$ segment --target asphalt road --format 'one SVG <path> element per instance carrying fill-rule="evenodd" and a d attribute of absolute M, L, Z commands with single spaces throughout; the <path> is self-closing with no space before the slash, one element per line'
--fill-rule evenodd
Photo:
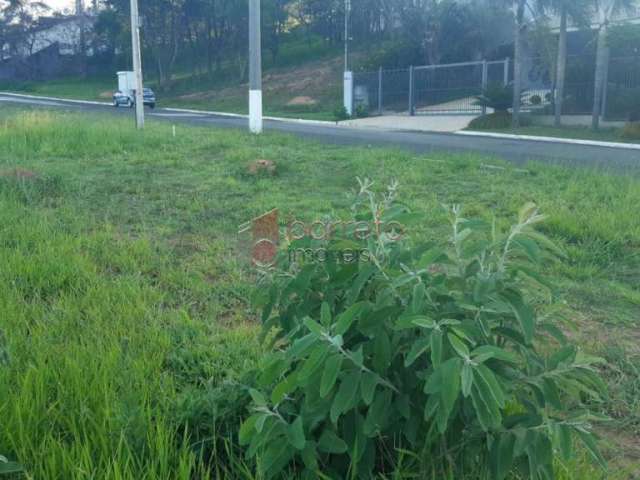
<path fill-rule="evenodd" d="M 600 168 L 637 173 L 640 169 L 640 150 L 513 139 L 474 137 L 445 133 L 433 133 L 357 128 L 305 122 L 278 120 L 265 120 L 265 130 L 282 132 L 326 143 L 345 145 L 380 146 L 407 149 L 420 153 L 437 152 L 475 153 L 503 159 L 520 165 L 532 160 L 548 163 Z M 61 109 L 127 116 L 134 118 L 133 111 L 125 108 L 116 109 L 112 106 L 56 100 L 16 97 L 0 93 L 0 109 L 3 104 L 22 105 L 34 108 Z M 188 113 L 159 108 L 154 110 L 147 109 L 147 117 L 166 121 L 231 128 L 247 129 L 247 119 L 203 113 Z"/>

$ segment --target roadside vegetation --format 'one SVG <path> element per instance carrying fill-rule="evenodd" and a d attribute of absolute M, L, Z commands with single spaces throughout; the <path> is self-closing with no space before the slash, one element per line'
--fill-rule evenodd
<path fill-rule="evenodd" d="M 341 98 L 342 58 L 336 48 L 327 48 L 320 39 L 308 41 L 293 39 L 283 44 L 277 62 L 267 57 L 264 63 L 263 94 L 265 115 L 326 120 L 333 120 L 333 111 Z M 170 83 L 161 85 L 152 68 L 145 72 L 145 84 L 156 91 L 159 107 L 177 107 L 245 114 L 248 110 L 246 95 L 248 83 L 237 75 L 237 66 L 232 62 L 223 62 L 215 74 L 187 71 L 176 73 Z M 107 74 L 85 78 L 73 77 L 44 82 L 24 81 L 0 82 L 0 91 L 104 102 L 111 102 L 113 93 L 117 88 L 117 79 L 114 71 Z M 359 54 L 354 54 L 354 58 L 359 58 Z"/>
<path fill-rule="evenodd" d="M 624 127 L 614 127 L 594 129 L 582 126 L 566 126 L 560 125 L 550 126 L 536 125 L 537 115 L 533 114 L 520 116 L 517 128 L 513 126 L 513 116 L 510 109 L 513 103 L 513 92 L 511 88 L 493 85 L 488 88 L 476 98 L 476 104 L 490 109 L 491 113 L 479 116 L 471 121 L 466 129 L 471 130 L 521 135 L 538 136 L 630 143 L 640 143 L 640 128 L 635 111 L 628 117 L 628 121 Z"/>
<path fill-rule="evenodd" d="M 590 140 L 610 142 L 635 143 L 640 143 L 640 134 L 636 137 L 630 134 L 624 135 L 625 129 L 612 127 L 606 128 L 603 127 L 596 131 L 586 127 L 574 126 L 576 127 L 565 126 L 559 127 L 535 125 L 531 124 L 532 120 L 526 117 L 522 117 L 522 121 L 526 126 L 521 126 L 517 128 L 512 128 L 509 122 L 511 116 L 503 116 L 505 119 L 496 115 L 491 116 L 489 115 L 473 121 L 466 129 L 471 130 L 521 135 Z"/>
<path fill-rule="evenodd" d="M 255 309 L 255 276 L 237 226 L 275 207 L 283 223 L 290 219 L 349 218 L 356 178 L 373 178 L 372 192 L 383 192 L 392 181 L 398 181 L 398 200 L 421 219 L 408 228 L 410 242 L 447 246 L 451 237 L 450 213 L 442 205 L 461 204 L 461 215 L 492 223 L 505 232 L 523 205 L 533 202 L 547 218 L 537 226 L 565 255 L 545 259 L 540 274 L 551 289 L 528 286 L 524 294 L 542 322 L 555 324 L 583 353 L 606 359 L 597 369 L 609 392 L 587 402 L 591 411 L 610 420 L 594 423 L 610 470 L 605 474 L 585 444 L 575 441 L 571 457 L 557 457 L 552 465 L 559 479 L 628 479 L 640 468 L 640 397 L 637 314 L 640 309 L 640 217 L 629 212 L 629 206 L 640 204 L 639 172 L 595 171 L 529 164 L 516 167 L 479 155 L 415 154 L 394 150 L 323 145 L 276 134 L 254 137 L 237 131 L 178 126 L 174 137 L 170 124 L 150 121 L 143 134 L 132 129 L 129 120 L 66 113 L 20 110 L 4 106 L 0 114 L 0 393 L 0 454 L 22 465 L 30 478 L 78 479 L 93 475 L 116 479 L 257 478 L 255 461 L 237 436 L 241 425 L 251 415 L 250 403 L 260 404 L 255 374 L 269 348 L 261 340 L 260 312 Z M 408 479 L 418 471 L 411 451 L 396 452 L 387 444 L 396 461 L 389 475 Z M 247 166 L 259 159 L 275 161 L 276 169 L 253 175 Z M 543 354 L 553 345 L 537 344 Z M 443 361 L 454 352 L 445 347 Z"/>

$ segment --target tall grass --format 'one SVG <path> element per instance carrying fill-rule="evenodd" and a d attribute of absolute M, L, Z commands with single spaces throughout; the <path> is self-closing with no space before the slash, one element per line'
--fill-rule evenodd
<path fill-rule="evenodd" d="M 540 307 L 553 312 L 561 309 L 587 333 L 606 323 L 621 329 L 634 328 L 640 306 L 640 217 L 629 209 L 640 201 L 640 181 L 632 176 L 530 164 L 523 173 L 495 159 L 443 154 L 417 156 L 401 151 L 326 146 L 271 134 L 257 138 L 234 131 L 178 126 L 176 138 L 167 124 L 150 122 L 143 134 L 132 130 L 130 120 L 4 108 L 0 115 L 0 331 L 0 453 L 24 464 L 31 479 L 136 479 L 251 478 L 251 470 L 235 443 L 234 433 L 242 413 L 244 377 L 260 356 L 253 314 L 248 306 L 251 278 L 238 261 L 237 225 L 277 206 L 283 219 L 345 218 L 349 200 L 343 193 L 357 176 L 371 176 L 381 185 L 396 177 L 402 186 L 403 198 L 413 209 L 427 213 L 427 221 L 410 232 L 411 238 L 446 241 L 441 203 L 462 203 L 469 214 L 503 222 L 517 206 L 534 200 L 548 216 L 546 232 L 568 251 L 568 260 L 548 266 L 548 275 L 561 292 Z M 277 176 L 256 178 L 246 173 L 246 165 L 259 157 L 277 161 Z M 579 457 L 576 464 L 558 468 L 562 478 L 598 478 L 588 463 Z M 616 411 L 637 410 L 626 389 L 611 404 Z M 589 349 L 608 347 L 619 338 L 604 337 L 597 343 L 586 333 L 582 342 Z M 32 176 L 16 175 L 16 168 L 31 172 Z M 505 170 L 483 167 L 496 164 Z"/>

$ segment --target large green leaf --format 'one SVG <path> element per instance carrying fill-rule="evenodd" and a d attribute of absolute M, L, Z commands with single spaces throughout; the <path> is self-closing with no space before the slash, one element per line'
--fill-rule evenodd
<path fill-rule="evenodd" d="M 572 440 L 571 429 L 569 426 L 562 424 L 556 424 L 555 427 L 556 442 L 562 457 L 565 461 L 570 461 L 572 457 Z"/>
<path fill-rule="evenodd" d="M 332 320 L 331 309 L 330 305 L 326 302 L 322 302 L 321 307 L 321 323 L 324 327 L 328 327 L 331 323 Z"/>
<path fill-rule="evenodd" d="M 473 370 L 470 363 L 465 362 L 462 367 L 461 372 L 461 388 L 463 395 L 465 398 L 470 395 L 473 382 Z"/>
<path fill-rule="evenodd" d="M 504 392 L 494 373 L 489 368 L 484 365 L 479 365 L 475 367 L 474 376 L 476 382 L 481 388 L 483 395 L 485 391 L 489 393 L 492 399 L 500 408 L 504 408 L 506 400 Z"/>
<path fill-rule="evenodd" d="M 412 345 L 410 350 L 407 354 L 405 358 L 404 367 L 410 367 L 430 346 L 430 337 L 423 337 L 417 339 Z"/>
<path fill-rule="evenodd" d="M 476 362 L 481 363 L 491 358 L 515 364 L 519 361 L 517 355 L 502 348 L 491 345 L 483 345 L 471 351 L 471 355 Z"/>
<path fill-rule="evenodd" d="M 353 370 L 353 371 L 346 373 L 341 380 L 340 386 L 331 406 L 330 417 L 332 422 L 336 423 L 341 414 L 351 407 L 360 382 L 361 374 L 360 370 Z"/>
<path fill-rule="evenodd" d="M 530 344 L 533 339 L 535 331 L 535 316 L 531 307 L 523 302 L 521 296 L 512 292 L 503 294 L 513 310 L 522 330 L 522 332 L 527 343 Z"/>
<path fill-rule="evenodd" d="M 368 436 L 375 436 L 376 434 L 385 424 L 389 414 L 389 407 L 391 403 L 391 394 L 389 390 L 385 390 L 380 392 L 376 395 L 374 400 L 367 412 L 364 425 L 364 433 Z"/>
<path fill-rule="evenodd" d="M 450 412 L 460 392 L 461 386 L 461 370 L 463 363 L 461 359 L 457 358 L 451 358 L 442 364 L 440 368 L 442 373 L 441 376 L 443 384 L 440 390 L 443 404 L 446 410 Z"/>
<path fill-rule="evenodd" d="M 288 437 L 290 442 L 296 449 L 301 450 L 305 447 L 306 440 L 305 437 L 302 417 L 299 416 L 288 428 Z"/>
<path fill-rule="evenodd" d="M 431 360 L 435 368 L 440 365 L 442 357 L 442 331 L 438 329 L 432 331 L 430 340 L 431 350 Z"/>
<path fill-rule="evenodd" d="M 328 453 L 333 454 L 339 454 L 347 452 L 347 444 L 330 429 L 325 427 L 321 436 L 318 441 L 318 450 Z"/>
<path fill-rule="evenodd" d="M 15 462 L 9 461 L 0 455 L 0 475 L 5 475 L 16 474 L 24 472 L 23 467 L 19 464 Z"/>
<path fill-rule="evenodd" d="M 261 414 L 254 414 L 247 418 L 243 423 L 240 428 L 239 433 L 239 441 L 240 445 L 247 445 L 250 441 L 254 434 L 257 421 Z"/>
<path fill-rule="evenodd" d="M 311 354 L 304 362 L 298 374 L 298 383 L 303 385 L 322 364 L 328 353 L 328 347 L 319 343 L 314 349 Z"/>
<path fill-rule="evenodd" d="M 378 376 L 372 372 L 363 372 L 361 379 L 361 393 L 363 402 L 367 405 L 369 405 L 372 403 L 376 387 L 379 381 Z"/>
<path fill-rule="evenodd" d="M 603 469 L 607 470 L 607 463 L 602 455 L 599 450 L 596 442 L 592 434 L 580 429 L 576 429 L 575 431 L 589 453 L 592 457 Z"/>
<path fill-rule="evenodd" d="M 469 350 L 466 344 L 455 335 L 449 333 L 447 335 L 449 342 L 453 348 L 459 356 L 465 359 L 469 358 L 470 354 Z"/>
<path fill-rule="evenodd" d="M 337 317 L 334 332 L 339 335 L 345 335 L 358 315 L 364 308 L 365 304 L 360 302 L 352 305 L 350 307 Z"/>
<path fill-rule="evenodd" d="M 376 336 L 374 345 L 373 364 L 375 370 L 381 374 L 384 374 L 391 361 L 391 345 L 389 337 L 385 331 L 381 329 Z"/>
<path fill-rule="evenodd" d="M 490 453 L 490 459 L 492 476 L 492 480 L 502 480 L 507 476 L 510 471 L 514 461 L 514 451 L 515 437 L 510 433 L 503 433 L 493 440 L 493 442 Z"/>
<path fill-rule="evenodd" d="M 278 404 L 290 393 L 296 388 L 297 382 L 297 374 L 294 372 L 286 377 L 273 388 L 271 395 L 271 402 L 274 404 Z"/>
<path fill-rule="evenodd" d="M 326 397 L 333 387 L 339 374 L 343 359 L 342 355 L 336 354 L 329 357 L 326 362 L 324 368 L 320 388 L 320 395 L 322 398 Z"/>
<path fill-rule="evenodd" d="M 377 267 L 373 264 L 365 264 L 361 269 L 358 275 L 352 285 L 347 294 L 347 304 L 353 304 L 357 300 L 361 290 L 369 279 L 375 272 Z"/>

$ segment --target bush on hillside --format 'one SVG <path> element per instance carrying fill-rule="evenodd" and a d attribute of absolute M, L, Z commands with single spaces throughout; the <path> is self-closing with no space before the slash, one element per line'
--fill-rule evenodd
<path fill-rule="evenodd" d="M 581 442 L 594 458 L 603 463 L 590 428 L 596 417 L 586 410 L 583 402 L 597 401 L 605 388 L 594 366 L 599 360 L 577 350 L 550 319 L 539 317 L 524 288 L 532 283 L 543 289 L 547 281 L 537 273 L 539 265 L 560 251 L 534 227 L 544 219 L 532 203 L 521 210 L 516 224 L 504 232 L 483 221 L 465 218 L 457 205 L 448 208 L 452 232 L 444 248 L 434 244 L 409 245 L 403 237 L 405 226 L 424 222 L 396 202 L 397 187 L 393 184 L 381 197 L 371 192 L 371 182 L 363 180 L 353 210 L 355 219 L 333 238 L 294 240 L 289 248 L 324 249 L 323 261 L 293 260 L 284 253 L 274 268 L 264 272 L 255 300 L 262 312 L 265 336 L 273 350 L 262 360 L 257 388 L 252 390 L 252 415 L 243 423 L 238 436 L 266 479 L 286 477 L 286 471 L 313 478 L 370 478 L 378 473 L 389 478 L 400 469 L 414 478 L 463 478 L 467 472 L 486 472 L 487 478 L 502 480 L 513 471 L 514 478 L 552 478 L 555 455 L 570 459 L 575 440 Z M 345 261 L 345 251 L 360 254 L 359 261 Z"/>
<path fill-rule="evenodd" d="M 510 86 L 504 86 L 500 84 L 493 84 L 484 90 L 482 94 L 476 97 L 476 105 L 493 109 L 496 113 L 503 112 L 507 112 L 513 105 L 513 88 Z"/>

